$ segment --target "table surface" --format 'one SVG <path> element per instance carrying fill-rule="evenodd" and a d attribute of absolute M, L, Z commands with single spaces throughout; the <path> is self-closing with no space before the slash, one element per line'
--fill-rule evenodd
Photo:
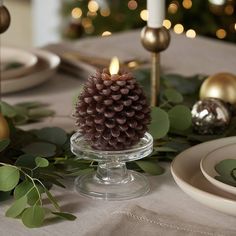
<path fill-rule="evenodd" d="M 72 188 L 65 189 L 54 188 L 53 192 L 58 199 L 63 210 L 70 212 L 76 215 L 78 219 L 72 222 L 64 221 L 56 222 L 50 221 L 43 227 L 31 230 L 24 227 L 20 221 L 15 220 L 5 217 L 4 214 L 11 201 L 6 202 L 0 206 L 0 236 L 21 236 L 32 235 L 36 236 L 51 235 L 62 235 L 66 234 L 82 236 L 93 228 L 103 224 L 109 217 L 112 212 L 123 209 L 129 205 L 138 205 L 142 207 L 156 211 L 160 214 L 171 215 L 181 220 L 214 227 L 216 226 L 233 230 L 236 230 L 235 217 L 229 216 L 209 208 L 193 200 L 180 189 L 175 183 L 167 166 L 167 172 L 160 176 L 149 176 L 151 187 L 151 191 L 145 196 L 136 199 L 119 202 L 114 201 L 112 202 L 97 200 L 92 200 L 81 196 L 73 191 Z M 182 35 L 176 35 L 172 34 L 172 39 L 170 47 L 162 55 L 162 66 L 164 73 L 178 73 L 187 75 L 191 75 L 199 73 L 204 74 L 212 74 L 225 71 L 235 73 L 235 67 L 236 49 L 235 45 L 200 37 L 193 39 L 189 39 Z M 69 118 L 73 109 L 72 103 L 74 97 L 77 95 L 83 81 L 81 78 L 75 78 L 58 73 L 48 82 L 38 87 L 23 92 L 3 96 L 4 100 L 10 103 L 35 100 L 51 104 L 51 108 L 57 111 L 57 117 L 47 119 L 42 122 L 25 127 L 27 128 L 39 128 L 47 126 L 58 126 L 68 130 L 72 130 L 76 129 L 73 119 Z M 110 57 L 115 55 L 121 58 L 135 57 L 139 58 L 148 59 L 149 55 L 142 47 L 139 40 L 139 31 L 133 31 L 114 35 L 111 37 L 86 39 L 75 43 L 78 50 L 97 55 Z"/>

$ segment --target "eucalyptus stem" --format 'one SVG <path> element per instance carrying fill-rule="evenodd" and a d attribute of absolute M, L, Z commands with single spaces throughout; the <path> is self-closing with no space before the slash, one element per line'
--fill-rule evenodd
<path fill-rule="evenodd" d="M 37 180 L 33 178 L 20 168 L 19 167 L 4 163 L 0 162 L 0 165 L 12 167 L 18 170 L 24 174 L 25 176 L 29 178 L 32 183 L 34 188 L 35 188 L 37 193 L 39 197 L 38 202 L 39 200 L 41 207 L 43 204 L 41 199 L 41 195 L 36 185 L 34 180 Z"/>

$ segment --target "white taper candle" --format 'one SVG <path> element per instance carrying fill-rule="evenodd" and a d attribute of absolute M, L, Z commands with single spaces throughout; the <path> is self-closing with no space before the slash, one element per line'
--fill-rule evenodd
<path fill-rule="evenodd" d="M 163 22 L 165 17 L 165 0 L 147 0 L 148 19 L 147 26 L 153 28 L 157 28 L 162 27 Z"/>

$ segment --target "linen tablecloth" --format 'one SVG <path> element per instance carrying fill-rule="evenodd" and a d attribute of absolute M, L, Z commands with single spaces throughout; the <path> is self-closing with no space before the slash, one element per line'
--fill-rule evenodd
<path fill-rule="evenodd" d="M 145 196 L 136 199 L 119 202 L 115 201 L 111 202 L 96 200 L 92 200 L 81 196 L 74 192 L 71 186 L 67 189 L 54 188 L 53 192 L 58 199 L 63 209 L 76 215 L 78 219 L 72 222 L 64 221 L 54 221 L 52 218 L 44 227 L 36 229 L 28 229 L 24 227 L 20 221 L 4 217 L 5 210 L 9 207 L 10 201 L 6 202 L 0 206 L 0 236 L 26 236 L 30 235 L 39 236 L 49 235 L 53 236 L 64 235 L 77 235 L 82 236 L 89 233 L 103 225 L 112 213 L 118 210 L 123 210 L 131 205 L 136 205 L 156 212 L 160 215 L 169 215 L 178 220 L 200 224 L 204 226 L 215 227 L 222 229 L 227 229 L 236 231 L 236 218 L 216 211 L 205 206 L 193 200 L 180 189 L 173 180 L 167 167 L 166 173 L 160 176 L 149 176 L 151 187 L 151 191 Z M 172 39 L 170 47 L 162 54 L 162 62 L 164 73 L 178 73 L 186 75 L 192 75 L 197 73 L 208 74 L 225 71 L 235 73 L 235 67 L 236 49 L 235 45 L 200 37 L 193 39 L 189 39 L 182 35 L 179 36 L 172 34 Z M 23 92 L 6 95 L 2 98 L 7 102 L 12 103 L 23 101 L 36 100 L 49 103 L 52 109 L 56 110 L 57 114 L 56 118 L 50 118 L 40 123 L 29 125 L 25 128 L 38 128 L 48 126 L 58 126 L 70 130 L 76 129 L 73 119 L 69 118 L 73 108 L 72 102 L 79 90 L 83 80 L 58 73 L 48 82 L 38 87 Z M 74 43 L 78 50 L 88 53 L 111 57 L 115 55 L 121 58 L 128 57 L 149 58 L 149 54 L 143 49 L 140 43 L 139 31 L 134 31 L 118 34 L 110 37 L 85 39 Z"/>

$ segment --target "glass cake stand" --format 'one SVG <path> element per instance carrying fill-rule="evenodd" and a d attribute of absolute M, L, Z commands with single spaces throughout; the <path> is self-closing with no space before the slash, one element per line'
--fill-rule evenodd
<path fill-rule="evenodd" d="M 79 132 L 78 132 L 71 136 L 71 151 L 79 158 L 98 162 L 97 172 L 95 172 L 84 174 L 76 178 L 75 183 L 75 189 L 81 194 L 91 198 L 109 200 L 122 200 L 135 198 L 145 194 L 150 190 L 149 182 L 143 174 L 133 171 L 127 170 L 125 162 L 138 160 L 148 156 L 152 152 L 153 146 L 153 138 L 149 133 L 145 133 L 145 135 L 138 144 L 134 146 L 130 149 L 118 151 L 102 151 L 93 149 Z"/>

